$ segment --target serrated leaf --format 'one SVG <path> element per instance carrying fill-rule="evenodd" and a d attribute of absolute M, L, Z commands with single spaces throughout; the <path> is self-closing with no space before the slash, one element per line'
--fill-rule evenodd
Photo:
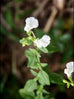
<path fill-rule="evenodd" d="M 50 85 L 49 77 L 47 73 L 45 71 L 41 70 L 38 75 L 39 79 L 39 83 L 41 83 L 43 85 Z"/>

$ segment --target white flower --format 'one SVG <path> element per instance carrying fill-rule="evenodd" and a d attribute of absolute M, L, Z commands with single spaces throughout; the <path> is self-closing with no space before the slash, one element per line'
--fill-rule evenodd
<path fill-rule="evenodd" d="M 26 18 L 26 26 L 24 28 L 25 31 L 29 32 L 31 29 L 36 28 L 39 26 L 38 20 L 37 19 L 33 17 L 28 17 L 30 18 Z"/>
<path fill-rule="evenodd" d="M 27 26 L 25 26 L 24 29 L 26 32 L 29 32 L 30 30 L 31 29 Z"/>
<path fill-rule="evenodd" d="M 50 43 L 50 37 L 48 35 L 44 35 L 41 39 L 42 45 L 43 47 L 47 47 Z"/>
<path fill-rule="evenodd" d="M 74 70 L 74 62 L 70 62 L 66 64 L 66 70 L 65 68 L 64 72 L 68 77 L 71 77 L 71 75 Z"/>
<path fill-rule="evenodd" d="M 47 47 L 50 43 L 50 37 L 47 35 L 45 35 L 40 39 L 39 40 L 37 39 L 33 42 L 37 44 L 35 45 L 39 48 L 43 47 Z"/>
<path fill-rule="evenodd" d="M 36 39 L 34 42 L 38 48 L 41 48 L 42 47 L 42 43 L 41 40 Z"/>
<path fill-rule="evenodd" d="M 47 35 L 45 35 L 41 38 L 44 40 L 49 40 L 50 42 L 50 37 Z"/>

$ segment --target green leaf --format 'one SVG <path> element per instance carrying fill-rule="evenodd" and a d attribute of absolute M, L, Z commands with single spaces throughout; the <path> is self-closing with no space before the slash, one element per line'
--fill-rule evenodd
<path fill-rule="evenodd" d="M 21 43 L 23 47 L 25 46 L 27 42 L 25 38 L 22 38 L 19 42 Z"/>
<path fill-rule="evenodd" d="M 0 93 L 2 93 L 4 89 L 5 85 L 5 84 L 7 77 L 3 77 L 3 78 L 0 83 Z"/>
<path fill-rule="evenodd" d="M 45 99 L 56 99 L 52 96 L 48 95 L 43 98 Z"/>
<path fill-rule="evenodd" d="M 49 64 L 45 63 L 41 63 L 42 68 L 43 67 L 45 67 Z"/>
<path fill-rule="evenodd" d="M 63 63 L 69 62 L 67 61 L 70 60 L 73 56 L 73 51 L 74 53 L 72 46 L 69 45 L 70 48 L 67 48 L 67 49 L 63 54 L 61 61 Z"/>
<path fill-rule="evenodd" d="M 21 96 L 26 99 L 34 99 L 35 95 L 33 91 L 37 89 L 37 82 L 33 80 L 30 80 L 26 82 L 24 89 L 20 89 L 19 91 Z"/>
<path fill-rule="evenodd" d="M 14 2 L 19 3 L 17 2 L 25 1 L 27 0 L 14 0 Z"/>
<path fill-rule="evenodd" d="M 49 92 L 44 89 L 43 90 L 42 92 L 46 94 L 49 94 Z"/>
<path fill-rule="evenodd" d="M 52 34 L 50 34 L 52 42 L 52 44 L 54 44 L 58 51 L 63 52 L 64 50 L 64 45 L 59 39 L 59 37 L 58 30 L 54 29 L 53 30 L 52 32 L 51 30 Z"/>
<path fill-rule="evenodd" d="M 7 4 L 5 14 L 4 15 L 5 19 L 9 25 L 13 28 L 15 27 L 15 25 L 12 19 L 13 19 L 12 16 L 10 9 L 10 8 Z"/>
<path fill-rule="evenodd" d="M 19 38 L 15 35 L 14 34 L 9 32 L 1 25 L 0 26 L 0 30 L 2 35 L 4 35 L 8 38 L 16 42 L 19 42 Z"/>
<path fill-rule="evenodd" d="M 70 86 L 70 83 L 67 83 L 67 88 L 71 87 Z"/>
<path fill-rule="evenodd" d="M 32 68 L 33 69 L 38 69 L 37 63 L 37 59 L 36 54 L 33 49 L 29 49 L 29 51 L 25 51 L 25 54 L 28 59 L 28 67 Z"/>
<path fill-rule="evenodd" d="M 45 71 L 41 70 L 38 75 L 39 79 L 39 83 L 41 83 L 43 85 L 50 85 L 49 77 L 47 73 Z"/>
<path fill-rule="evenodd" d="M 22 38 L 20 41 L 20 42 L 24 48 L 25 45 L 31 45 L 32 43 L 32 41 L 30 39 L 26 38 Z"/>
<path fill-rule="evenodd" d="M 70 83 L 68 81 L 64 79 L 63 82 L 66 83 Z"/>
<path fill-rule="evenodd" d="M 48 52 L 47 48 L 43 47 L 41 48 L 39 48 L 42 52 L 47 53 L 48 53 Z"/>
<path fill-rule="evenodd" d="M 55 73 L 51 73 L 50 76 L 50 82 L 56 84 L 58 84 L 62 85 L 63 83 L 63 79 L 61 75 Z"/>
<path fill-rule="evenodd" d="M 68 84 L 67 85 L 67 88 L 69 88 L 71 84 L 71 83 L 64 79 L 63 82 L 64 83 Z"/>
<path fill-rule="evenodd" d="M 37 38 L 41 38 L 45 33 L 44 31 L 38 28 L 33 30 L 35 31 L 34 32 L 37 37 Z"/>
<path fill-rule="evenodd" d="M 46 95 L 45 95 L 44 99 L 55 99 L 55 94 L 54 93 L 50 93 Z"/>
<path fill-rule="evenodd" d="M 35 72 L 35 71 L 31 69 L 32 70 L 30 70 L 33 75 L 36 76 L 37 76 L 37 72 Z"/>
<path fill-rule="evenodd" d="M 37 90 L 37 82 L 33 80 L 28 80 L 30 81 L 27 81 L 24 88 L 26 91 L 31 92 L 35 90 L 36 88 Z"/>
<path fill-rule="evenodd" d="M 37 95 L 35 99 L 43 99 L 45 98 L 41 95 L 43 94 L 38 94 L 40 95 Z"/>
<path fill-rule="evenodd" d="M 29 9 L 20 14 L 19 15 L 19 19 L 21 19 L 25 17 L 26 16 L 30 15 L 35 9 L 33 8 L 31 9 Z"/>
<path fill-rule="evenodd" d="M 71 83 L 69 84 L 74 87 L 74 82 L 73 82 Z"/>
<path fill-rule="evenodd" d="M 20 89 L 19 92 L 21 96 L 25 99 L 34 99 L 35 96 L 34 92 L 29 92 L 24 89 Z"/>
<path fill-rule="evenodd" d="M 64 26 L 64 20 L 63 22 L 62 18 L 59 17 L 56 24 L 55 29 L 60 30 L 62 30 Z"/>
<path fill-rule="evenodd" d="M 51 42 L 49 46 L 47 47 L 49 55 L 51 53 L 57 52 L 59 49 L 58 50 L 57 46 L 54 45 L 51 39 Z"/>
<path fill-rule="evenodd" d="M 31 49 L 29 50 L 33 52 L 40 58 L 41 57 L 40 53 L 37 53 L 39 52 L 34 49 L 29 48 Z"/>
<path fill-rule="evenodd" d="M 71 37 L 71 35 L 67 33 L 66 34 L 60 35 L 59 40 L 64 43 L 68 43 L 70 41 Z"/>
<path fill-rule="evenodd" d="M 49 66 L 45 66 L 47 67 L 43 67 L 43 69 L 50 77 L 50 73 Z M 50 78 L 49 77 L 49 79 L 50 79 Z"/>

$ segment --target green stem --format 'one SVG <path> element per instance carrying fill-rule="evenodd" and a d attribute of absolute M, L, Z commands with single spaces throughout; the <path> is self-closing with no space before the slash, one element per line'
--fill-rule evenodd
<path fill-rule="evenodd" d="M 30 38 L 31 34 L 31 31 L 27 32 L 27 34 Z"/>
<path fill-rule="evenodd" d="M 36 40 L 36 37 L 33 31 L 31 31 L 31 33 Z"/>
<path fill-rule="evenodd" d="M 37 94 L 42 94 L 43 86 L 44 85 L 40 85 L 38 91 L 37 89 Z"/>
<path fill-rule="evenodd" d="M 38 62 L 38 63 L 39 70 L 43 70 L 42 69 L 40 62 L 40 59 L 37 54 L 36 54 Z M 38 49 L 37 48 L 37 50 L 38 50 Z"/>
<path fill-rule="evenodd" d="M 34 81 L 37 81 L 39 79 L 38 74 L 34 79 Z"/>

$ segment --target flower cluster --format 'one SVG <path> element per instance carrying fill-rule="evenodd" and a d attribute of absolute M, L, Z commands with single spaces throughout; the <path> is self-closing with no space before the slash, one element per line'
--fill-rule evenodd
<path fill-rule="evenodd" d="M 45 47 L 47 47 L 50 43 L 50 37 L 48 35 L 44 35 L 41 39 L 38 40 L 37 38 L 34 42 L 38 48 Z"/>
<path fill-rule="evenodd" d="M 28 32 L 32 30 L 33 28 L 37 28 L 39 25 L 38 20 L 37 19 L 33 17 L 28 17 L 30 18 L 26 18 L 26 24 L 24 28 L 25 31 Z M 50 43 L 50 37 L 48 35 L 44 35 L 41 39 L 35 39 L 34 42 L 38 48 L 45 47 L 47 47 Z"/>
<path fill-rule="evenodd" d="M 74 71 L 74 62 L 70 62 L 66 64 L 66 70 L 65 68 L 64 72 L 68 77 L 72 77 L 71 76 Z"/>
<path fill-rule="evenodd" d="M 28 32 L 32 29 L 35 28 L 36 28 L 40 25 L 39 24 L 37 19 L 33 17 L 28 17 L 30 18 L 26 18 L 26 24 L 24 28 L 25 31 Z"/>

